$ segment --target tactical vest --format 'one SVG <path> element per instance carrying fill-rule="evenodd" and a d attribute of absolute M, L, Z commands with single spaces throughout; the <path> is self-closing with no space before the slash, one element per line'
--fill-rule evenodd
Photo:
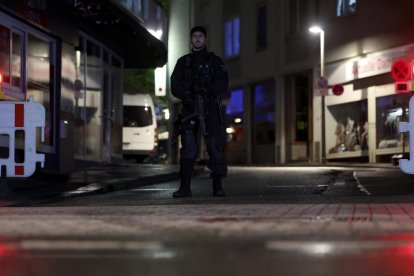
<path fill-rule="evenodd" d="M 184 65 L 185 73 L 185 80 L 191 80 L 192 85 L 198 85 L 205 88 L 210 92 L 212 85 L 214 69 L 213 68 L 213 53 L 209 51 L 205 59 L 203 64 L 201 64 L 194 70 L 193 65 L 192 67 L 193 54 L 187 54 Z"/>

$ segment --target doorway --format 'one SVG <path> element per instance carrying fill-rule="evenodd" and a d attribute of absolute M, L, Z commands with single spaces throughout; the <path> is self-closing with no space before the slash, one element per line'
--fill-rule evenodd
<path fill-rule="evenodd" d="M 312 140 L 312 116 L 312 101 L 311 72 L 289 76 L 286 79 L 286 107 L 287 105 L 285 116 L 286 120 L 287 148 L 287 162 L 309 162 L 312 155 L 310 151 Z"/>
<path fill-rule="evenodd" d="M 78 73 L 84 84 L 83 92 L 78 98 L 76 102 L 76 117 L 80 119 L 75 132 L 78 148 L 76 152 L 76 157 L 81 159 L 106 162 L 112 162 L 115 157 L 122 158 L 122 83 L 123 77 L 122 72 L 123 68 L 122 59 L 117 56 L 101 43 L 83 34 L 80 37 L 80 45 Z"/>
<path fill-rule="evenodd" d="M 274 79 L 262 82 L 253 85 L 252 106 L 252 164 L 275 164 L 275 106 L 276 106 L 275 99 L 275 82 Z"/>

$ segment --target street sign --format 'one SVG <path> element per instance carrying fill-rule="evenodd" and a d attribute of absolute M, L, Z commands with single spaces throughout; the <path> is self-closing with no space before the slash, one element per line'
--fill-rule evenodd
<path fill-rule="evenodd" d="M 409 81 L 398 81 L 396 82 L 395 83 L 395 92 L 398 93 L 406 93 L 410 92 L 410 88 L 411 82 Z"/>
<path fill-rule="evenodd" d="M 317 83 L 317 87 L 320 89 L 324 89 L 328 88 L 328 80 L 326 78 L 322 77 L 320 77 Z"/>
<path fill-rule="evenodd" d="M 344 90 L 344 88 L 342 84 L 337 84 L 333 86 L 332 89 L 334 95 L 339 96 L 343 94 Z"/>
<path fill-rule="evenodd" d="M 327 96 L 328 94 L 328 80 L 326 78 L 322 77 L 320 77 L 317 82 L 318 93 L 316 94 L 319 96 Z"/>
<path fill-rule="evenodd" d="M 410 79 L 411 75 L 411 71 L 410 66 L 406 61 L 402 60 L 398 60 L 393 63 L 391 70 L 392 77 L 393 77 L 395 81 L 406 81 Z"/>

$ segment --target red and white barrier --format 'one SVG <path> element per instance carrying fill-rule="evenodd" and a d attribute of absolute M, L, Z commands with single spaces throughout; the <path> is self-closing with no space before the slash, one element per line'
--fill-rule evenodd
<path fill-rule="evenodd" d="M 41 129 L 41 138 L 44 142 L 45 112 L 44 106 L 36 102 L 34 102 L 32 97 L 30 97 L 30 101 L 26 102 L 4 101 L 0 101 L 0 135 L 9 135 L 8 158 L 0 158 L 0 168 L 6 165 L 6 177 L 27 177 L 32 175 L 36 168 L 36 163 L 40 162 L 42 167 L 44 166 L 45 154 L 36 154 L 36 130 L 39 126 Z M 25 132 L 24 147 L 24 163 L 15 162 L 15 134 L 19 129 Z"/>

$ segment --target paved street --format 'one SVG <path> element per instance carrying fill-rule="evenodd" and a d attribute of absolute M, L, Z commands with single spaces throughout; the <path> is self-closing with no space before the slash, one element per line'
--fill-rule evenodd
<path fill-rule="evenodd" d="M 250 275 L 411 275 L 414 256 L 414 189 L 411 184 L 413 176 L 403 174 L 395 167 L 376 168 L 328 167 L 286 167 L 272 168 L 232 167 L 225 183 L 227 198 L 212 197 L 207 171 L 195 177 L 193 183 L 193 198 L 173 199 L 171 195 L 178 185 L 178 181 L 170 181 L 111 192 L 56 198 L 17 205 L 0 209 L 0 263 L 3 275 L 51 275 L 92 275 Z"/>

